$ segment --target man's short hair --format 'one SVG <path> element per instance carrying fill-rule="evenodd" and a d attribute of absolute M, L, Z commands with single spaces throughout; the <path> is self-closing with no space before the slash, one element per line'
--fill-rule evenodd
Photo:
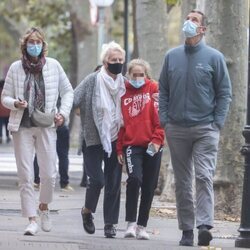
<path fill-rule="evenodd" d="M 197 13 L 201 15 L 202 17 L 201 23 L 203 27 L 204 25 L 206 28 L 207 24 L 207 18 L 204 13 L 199 10 L 195 9 L 194 9 L 189 12 L 193 13 Z"/>

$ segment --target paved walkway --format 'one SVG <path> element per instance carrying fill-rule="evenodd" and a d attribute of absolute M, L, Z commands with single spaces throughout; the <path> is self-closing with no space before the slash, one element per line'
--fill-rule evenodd
<path fill-rule="evenodd" d="M 125 195 L 125 183 L 126 175 L 123 176 L 120 218 L 117 236 L 115 239 L 107 239 L 103 237 L 102 194 L 95 217 L 96 233 L 93 235 L 86 234 L 83 229 L 80 211 L 84 201 L 85 188 L 81 188 L 79 185 L 81 177 L 81 156 L 77 156 L 73 149 L 70 155 L 70 176 L 71 184 L 76 190 L 69 193 L 61 192 L 57 181 L 54 200 L 50 207 L 53 224 L 53 229 L 49 234 L 40 230 L 36 236 L 24 236 L 23 231 L 27 223 L 27 219 L 20 217 L 20 202 L 13 151 L 11 145 L 7 146 L 0 145 L 0 250 L 37 250 L 41 249 L 46 250 L 81 250 L 85 249 L 92 250 L 100 250 L 104 249 L 115 250 L 125 249 L 134 250 L 142 250 L 191 249 L 236 249 L 234 246 L 235 239 L 238 235 L 238 231 L 239 223 L 220 221 L 215 221 L 215 228 L 212 230 L 214 237 L 210 248 L 190 247 L 179 247 L 178 244 L 181 234 L 177 227 L 177 220 L 163 214 L 171 215 L 175 210 L 175 204 L 161 203 L 156 195 L 153 204 L 152 215 L 149 220 L 148 226 L 148 230 L 150 234 L 150 240 L 146 241 L 131 239 L 124 239 L 123 237 L 126 224 L 124 221 Z M 160 209 L 164 213 L 154 213 Z M 195 239 L 197 239 L 197 232 L 195 232 Z"/>

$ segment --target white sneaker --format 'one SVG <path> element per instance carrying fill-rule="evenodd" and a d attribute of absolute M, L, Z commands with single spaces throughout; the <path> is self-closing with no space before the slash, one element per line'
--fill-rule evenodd
<path fill-rule="evenodd" d="M 40 210 L 39 208 L 39 212 L 41 223 L 41 227 L 43 231 L 47 232 L 51 231 L 52 227 L 52 225 L 51 221 L 49 217 L 49 210 Z"/>
<path fill-rule="evenodd" d="M 33 186 L 35 191 L 39 191 L 40 187 L 40 183 L 35 183 L 34 181 Z"/>
<path fill-rule="evenodd" d="M 26 228 L 24 232 L 24 235 L 33 235 L 37 234 L 38 230 L 38 223 L 37 225 L 36 221 L 31 221 L 30 223 Z"/>
<path fill-rule="evenodd" d="M 141 226 L 137 226 L 136 233 L 136 238 L 139 239 L 145 240 L 149 240 L 149 235 L 146 231 L 146 227 Z"/>
<path fill-rule="evenodd" d="M 74 188 L 68 184 L 64 187 L 60 189 L 62 190 L 60 191 L 65 192 L 70 192 L 74 191 Z"/>
<path fill-rule="evenodd" d="M 135 238 L 136 236 L 136 223 L 134 222 L 128 222 L 127 227 L 127 229 L 124 235 L 124 238 Z"/>

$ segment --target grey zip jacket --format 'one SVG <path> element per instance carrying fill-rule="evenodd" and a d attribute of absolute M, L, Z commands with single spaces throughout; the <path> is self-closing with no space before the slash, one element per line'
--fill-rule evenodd
<path fill-rule="evenodd" d="M 194 46 L 184 45 L 172 49 L 166 54 L 159 81 L 159 112 L 161 124 L 164 128 L 167 123 L 170 123 L 185 127 L 195 126 L 201 124 L 215 123 L 219 128 L 223 127 L 231 99 L 231 84 L 226 64 L 222 53 L 208 46 L 202 40 Z"/>

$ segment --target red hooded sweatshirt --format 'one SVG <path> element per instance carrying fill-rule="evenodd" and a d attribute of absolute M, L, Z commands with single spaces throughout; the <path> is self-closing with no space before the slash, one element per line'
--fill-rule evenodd
<path fill-rule="evenodd" d="M 148 79 L 145 79 L 145 84 L 140 88 L 135 88 L 128 82 L 126 82 L 126 91 L 125 95 L 121 98 L 121 105 L 124 122 L 124 127 L 121 127 L 118 136 L 117 147 L 117 151 L 118 155 L 122 154 L 122 150 L 124 146 L 141 146 L 147 148 L 149 141 L 159 145 L 163 145 L 164 141 L 164 131 L 160 124 L 158 112 L 158 83 L 152 81 Z"/>

